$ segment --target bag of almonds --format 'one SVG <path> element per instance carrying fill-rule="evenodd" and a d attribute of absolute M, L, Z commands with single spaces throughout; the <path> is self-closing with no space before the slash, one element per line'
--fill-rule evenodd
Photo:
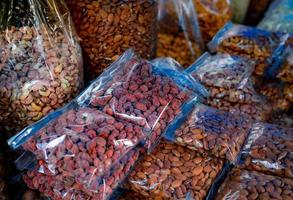
<path fill-rule="evenodd" d="M 270 102 L 264 97 L 256 92 L 251 79 L 251 75 L 254 69 L 255 62 L 247 58 L 235 55 L 223 54 L 219 53 L 215 55 L 205 53 L 192 65 L 185 71 L 191 75 L 206 87 L 210 94 L 206 100 L 205 103 L 210 106 L 218 109 L 235 113 L 245 113 L 253 119 L 262 120 L 266 120 L 270 115 L 272 110 Z"/>
<path fill-rule="evenodd" d="M 283 127 L 277 125 L 262 123 L 258 123 L 260 122 L 254 124 L 251 130 L 245 145 L 242 151 L 241 155 L 241 159 L 238 165 L 245 168 L 249 170 L 259 171 L 267 174 L 290 178 L 293 178 L 293 128 L 289 128 Z"/>
<path fill-rule="evenodd" d="M 274 62 L 278 62 L 280 58 L 278 57 L 280 50 L 278 47 L 289 37 L 285 34 L 277 33 L 270 32 L 252 27 L 241 25 L 235 24 L 228 22 L 214 37 L 208 45 L 209 50 L 213 53 L 217 52 L 228 53 L 232 55 L 236 55 L 245 57 L 256 61 L 256 66 L 253 74 L 261 76 L 265 74 L 266 69 Z"/>
<path fill-rule="evenodd" d="M 203 48 L 203 44 L 199 27 L 196 13 L 194 9 L 194 5 L 192 0 L 159 0 L 158 27 L 157 52 L 157 57 L 171 57 L 178 61 L 183 67 L 187 67 L 195 61 L 202 53 Z"/>
<path fill-rule="evenodd" d="M 268 175 L 263 174 L 258 172 L 234 169 L 229 173 L 229 175 L 219 189 L 215 199 L 218 200 L 241 200 L 245 199 L 252 200 L 256 199 L 263 200 L 276 199 L 289 200 L 293 200 L 293 179 L 284 178 Z"/>
<path fill-rule="evenodd" d="M 207 44 L 219 30 L 232 18 L 232 9 L 230 0 L 193 0 L 194 4 L 195 4 L 195 8 L 198 14 L 198 18 L 200 29 L 202 34 L 203 40 Z"/>
<path fill-rule="evenodd" d="M 211 186 L 221 171 L 224 164 L 223 160 L 209 157 L 203 157 L 199 155 L 194 151 L 175 144 L 163 141 L 162 143 L 158 145 L 153 153 L 144 157 L 138 164 L 128 178 L 126 186 L 130 189 L 143 196 L 143 199 L 193 199 L 204 200 Z"/>
<path fill-rule="evenodd" d="M 156 39 L 157 7 L 157 0 L 126 0 L 122 1 L 116 0 L 111 1 L 107 0 L 102 1 L 84 0 L 65 0 L 71 12 L 78 34 L 81 39 L 81 43 L 84 53 L 86 65 L 86 79 L 89 81 L 95 78 L 114 61 L 117 60 L 122 53 L 129 48 L 134 48 L 137 53 L 144 58 L 149 59 L 155 56 Z"/>
<path fill-rule="evenodd" d="M 66 104 L 78 94 L 83 84 L 83 74 L 81 50 L 76 37 L 74 29 L 71 25 L 71 19 L 66 7 L 62 1 L 48 0 L 35 1 L 25 0 L 15 1 L 11 0 L 7 0 L 7 7 L 5 11 L 5 23 L 0 28 L 0 116 L 0 126 L 3 126 L 8 135 L 12 135 L 26 126 L 40 119 L 45 116 L 50 112 Z"/>
<path fill-rule="evenodd" d="M 169 131 L 164 135 L 164 138 L 171 141 L 188 148 L 194 150 L 204 156 L 211 156 L 228 160 L 233 163 L 235 163 L 246 138 L 252 125 L 252 121 L 244 115 L 234 114 L 209 107 L 202 104 L 198 103 L 181 126 L 177 130 Z"/>

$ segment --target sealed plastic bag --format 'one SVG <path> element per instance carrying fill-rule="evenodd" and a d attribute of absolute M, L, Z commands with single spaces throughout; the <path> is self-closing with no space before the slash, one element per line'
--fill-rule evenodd
<path fill-rule="evenodd" d="M 169 140 L 176 142 L 176 143 L 187 147 L 203 155 L 207 155 L 226 159 L 234 163 L 238 156 L 251 127 L 252 123 L 245 115 L 239 115 L 214 109 L 210 107 L 206 106 L 202 104 L 197 104 L 193 110 L 189 115 L 187 119 L 177 130 L 168 132 L 166 134 L 164 137 Z"/>
<path fill-rule="evenodd" d="M 45 116 L 50 112 L 62 106 L 78 94 L 82 86 L 83 80 L 83 73 L 81 52 L 74 29 L 71 25 L 71 20 L 65 5 L 62 1 L 48 0 L 35 1 L 23 0 L 8 0 L 3 21 L 0 32 L 0 125 L 3 126 L 10 135 Z"/>
<path fill-rule="evenodd" d="M 282 65 L 280 70 L 277 76 L 277 78 L 281 79 L 284 82 L 289 83 L 293 83 L 293 45 L 292 47 L 288 46 L 288 48 L 287 48 L 284 56 L 285 56 L 283 65 Z"/>
<path fill-rule="evenodd" d="M 267 175 L 260 173 L 252 171 L 241 170 L 237 169 L 233 169 L 220 188 L 217 195 L 215 199 L 218 200 L 241 200 L 246 199 L 250 200 L 255 199 L 266 199 L 264 200 L 275 199 L 289 200 L 293 199 L 293 179 L 281 178 L 274 176 Z"/>
<path fill-rule="evenodd" d="M 258 94 L 255 90 L 252 83 L 251 77 L 255 64 L 252 60 L 234 55 L 224 54 L 220 54 L 212 55 L 208 53 L 205 53 L 192 65 L 185 71 L 191 74 L 194 78 L 198 80 L 209 90 L 210 94 L 206 101 L 209 106 L 214 107 L 218 109 L 235 113 L 244 113 L 250 116 L 251 118 L 259 120 L 266 120 L 270 115 L 272 109 L 270 102 L 267 101 L 266 98 Z"/>
<path fill-rule="evenodd" d="M 193 0 L 194 3 L 198 14 L 199 25 L 202 33 L 203 39 L 205 43 L 208 43 L 218 31 L 219 30 L 232 18 L 232 13 L 231 4 L 230 0 Z"/>
<path fill-rule="evenodd" d="M 129 48 L 134 48 L 136 52 L 141 56 L 148 59 L 153 58 L 155 55 L 156 40 L 157 6 L 157 0 L 143 0 L 105 1 L 81 0 L 66 0 L 67 4 L 70 9 L 78 34 L 81 39 L 81 45 L 83 49 L 87 68 L 86 71 L 86 77 L 88 80 L 92 80 L 98 76 L 106 68 Z"/>
<path fill-rule="evenodd" d="M 252 128 L 246 143 L 242 151 L 241 159 L 240 164 L 247 169 L 252 170 L 259 171 L 268 174 L 280 176 L 289 178 L 293 178 L 293 128 L 287 128 L 271 124 L 259 123 L 255 123 Z"/>
<path fill-rule="evenodd" d="M 143 195 L 143 199 L 204 199 L 209 189 L 221 170 L 224 164 L 223 160 L 206 157 L 202 157 L 196 154 L 196 152 L 182 147 L 178 145 L 163 141 L 152 154 L 145 157 L 135 168 L 128 178 L 128 187 L 132 190 L 141 195 Z"/>
<path fill-rule="evenodd" d="M 293 33 L 293 2 L 290 0 L 277 0 L 273 2 L 268 10 L 265 14 L 265 16 L 258 25 L 258 27 L 269 31 L 280 32 Z"/>
<path fill-rule="evenodd" d="M 273 33 L 263 30 L 252 27 L 241 25 L 234 24 L 229 22 L 217 33 L 213 39 L 208 45 L 210 52 L 223 52 L 228 53 L 232 55 L 237 55 L 245 57 L 252 59 L 256 62 L 254 73 L 257 75 L 263 75 L 268 66 L 269 66 L 274 62 L 278 62 L 278 55 L 280 43 L 284 40 L 285 35 L 281 34 Z"/>
<path fill-rule="evenodd" d="M 159 57 L 171 57 L 178 61 L 182 66 L 187 67 L 197 59 L 201 55 L 203 48 L 203 44 L 198 23 L 197 17 L 192 0 L 159 0 L 158 28 L 157 55 Z"/>

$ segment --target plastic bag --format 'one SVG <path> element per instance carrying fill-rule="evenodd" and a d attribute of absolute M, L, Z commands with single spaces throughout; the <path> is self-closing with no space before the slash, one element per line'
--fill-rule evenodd
<path fill-rule="evenodd" d="M 157 9 L 157 0 L 142 0 L 138 1 L 134 0 L 118 1 L 98 1 L 86 0 L 81 2 L 80 0 L 66 0 L 72 14 L 75 25 L 77 28 L 77 33 L 82 40 L 81 45 L 84 51 L 85 60 L 87 68 L 86 71 L 86 77 L 88 80 L 92 80 L 98 76 L 106 68 L 129 48 L 134 48 L 136 52 L 141 56 L 148 59 L 153 58 L 155 55 L 156 39 Z"/>
<path fill-rule="evenodd" d="M 268 67 L 274 62 L 278 62 L 279 58 L 278 59 L 279 52 L 283 48 L 279 49 L 280 43 L 285 40 L 287 36 L 282 34 L 276 33 L 267 32 L 267 31 L 247 26 L 234 24 L 229 22 L 217 33 L 213 39 L 208 45 L 210 52 L 222 52 L 228 53 L 232 55 L 237 55 L 253 59 L 256 63 L 254 74 L 259 75 L 263 75 Z"/>
<path fill-rule="evenodd" d="M 203 44 L 198 23 L 197 17 L 192 0 L 159 0 L 158 29 L 157 56 L 160 57 L 171 57 L 178 61 L 182 66 L 187 67 L 197 59 L 201 55 L 203 48 Z"/>
<path fill-rule="evenodd" d="M 276 125 L 260 123 L 255 123 L 252 128 L 246 143 L 243 148 L 241 158 L 240 165 L 246 168 L 246 169 L 258 171 L 265 173 L 289 178 L 293 178 L 293 164 L 292 166 L 293 158 L 293 128 L 284 128 Z"/>
<path fill-rule="evenodd" d="M 268 10 L 265 14 L 265 16 L 258 25 L 258 27 L 269 31 L 293 33 L 293 27 L 292 29 L 293 19 L 293 4 L 291 0 L 276 0 L 275 2 L 271 4 L 270 8 Z"/>
<path fill-rule="evenodd" d="M 278 72 L 277 78 L 281 79 L 284 82 L 289 83 L 293 83 L 293 49 L 290 47 L 288 47 L 287 52 L 285 54 L 285 60 L 281 68 L 279 74 Z"/>
<path fill-rule="evenodd" d="M 197 156 L 196 152 L 168 142 L 162 142 L 151 155 L 146 156 L 135 168 L 128 178 L 128 186 L 132 190 L 144 196 L 143 199 L 147 198 L 150 199 L 204 199 L 210 187 L 217 176 L 222 169 L 223 165 L 223 160 L 206 157 Z"/>
<path fill-rule="evenodd" d="M 203 37 L 204 43 L 208 43 L 218 31 L 219 30 L 232 18 L 232 12 L 230 0 L 193 0 L 194 4 L 195 4 L 198 15 L 199 24 Z"/>
<path fill-rule="evenodd" d="M 251 127 L 252 123 L 245 115 L 238 115 L 214 109 L 210 107 L 198 103 L 183 124 L 177 130 L 173 131 L 167 132 L 164 137 L 168 140 L 174 141 L 178 144 L 185 146 L 203 155 L 207 155 L 219 158 L 223 158 L 235 163 L 238 156 Z"/>
<path fill-rule="evenodd" d="M 293 114 L 291 110 L 291 114 L 289 110 L 289 113 L 279 112 L 274 113 L 268 121 L 270 123 L 278 125 L 284 127 L 289 127 L 293 128 Z"/>
<path fill-rule="evenodd" d="M 83 84 L 83 78 L 82 59 L 81 52 L 74 29 L 71 25 L 71 19 L 66 7 L 62 1 L 48 0 L 34 1 L 22 0 L 16 1 L 8 0 L 2 23 L 0 27 L 0 87 L 0 125 L 4 127 L 10 136 L 21 129 L 45 116 L 50 112 L 64 105 L 78 94 Z"/>
<path fill-rule="evenodd" d="M 260 173 L 252 171 L 241 170 L 237 169 L 233 169 L 220 188 L 217 195 L 215 199 L 218 200 L 227 200 L 258 199 L 278 199 L 289 200 L 293 198 L 293 192 L 292 194 L 293 187 L 293 183 L 292 179 L 281 178 L 274 176 L 267 175 Z"/>
<path fill-rule="evenodd" d="M 237 56 L 226 54 L 220 54 L 212 55 L 208 53 L 205 53 L 192 65 L 185 71 L 190 74 L 207 88 L 210 94 L 205 103 L 210 106 L 218 109 L 235 113 L 244 113 L 250 116 L 251 118 L 259 120 L 265 120 L 269 117 L 272 110 L 271 105 L 266 99 L 255 91 L 251 78 L 250 78 L 254 68 L 255 64 L 252 60 Z"/>

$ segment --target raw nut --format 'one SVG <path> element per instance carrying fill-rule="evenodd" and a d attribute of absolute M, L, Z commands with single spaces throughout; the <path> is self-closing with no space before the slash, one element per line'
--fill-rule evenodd
<path fill-rule="evenodd" d="M 247 142 L 242 151 L 240 166 L 249 170 L 257 171 L 268 174 L 273 175 L 289 178 L 293 178 L 293 128 L 285 128 L 275 125 L 271 124 L 259 123 L 255 123 L 252 128 L 248 137 Z"/>
<path fill-rule="evenodd" d="M 241 170 L 236 168 L 231 171 L 226 179 L 219 189 L 215 199 L 218 200 L 222 200 L 227 198 L 227 194 L 235 199 L 246 199 L 250 200 L 259 199 L 281 199 L 288 200 L 293 198 L 293 183 L 292 179 L 282 178 L 275 176 L 266 175 L 258 172 L 252 171 Z"/>
<path fill-rule="evenodd" d="M 206 157 L 202 157 L 198 155 L 193 151 L 175 144 L 167 143 L 165 141 L 158 145 L 151 155 L 147 155 L 135 168 L 128 178 L 127 186 L 133 191 L 143 196 L 143 198 L 154 199 L 161 197 L 161 199 L 185 199 L 189 194 L 191 198 L 198 199 L 204 199 L 212 183 L 215 179 L 217 174 L 219 173 L 223 166 L 223 160 Z M 150 166 L 144 166 L 143 163 L 147 160 L 150 164 Z M 176 163 L 170 160 L 175 160 L 175 158 L 182 164 L 178 165 Z M 141 174 L 145 174 L 142 178 Z"/>

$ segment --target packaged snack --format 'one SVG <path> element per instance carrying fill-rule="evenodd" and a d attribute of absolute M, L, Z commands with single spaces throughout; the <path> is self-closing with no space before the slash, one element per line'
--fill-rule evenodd
<path fill-rule="evenodd" d="M 286 178 L 281 178 L 274 176 L 266 175 L 258 172 L 242 170 L 237 169 L 233 169 L 220 188 L 217 195 L 215 199 L 218 200 L 229 200 L 231 199 L 236 200 L 249 199 L 247 200 L 260 199 L 276 199 L 289 200 L 293 198 L 293 192 L 292 194 L 293 186 L 293 180 Z"/>
<path fill-rule="evenodd" d="M 241 25 L 234 24 L 229 21 L 215 36 L 212 41 L 208 45 L 210 52 L 221 52 L 228 53 L 232 55 L 237 55 L 249 58 L 257 62 L 255 67 L 254 74 L 262 76 L 269 65 L 270 66 L 274 62 L 278 62 L 278 54 L 280 50 L 278 48 L 283 40 L 284 42 L 286 36 L 282 34 L 270 32 L 252 27 Z"/>
<path fill-rule="evenodd" d="M 259 123 L 255 123 L 252 128 L 241 154 L 241 159 L 239 165 L 247 169 L 252 170 L 259 171 L 268 174 L 291 178 L 293 177 L 293 128 L 287 128 L 271 124 Z"/>
<path fill-rule="evenodd" d="M 232 114 L 228 112 L 217 110 L 207 106 L 198 103 L 182 125 L 177 130 L 168 132 L 166 134 L 164 137 L 168 140 L 170 140 L 187 147 L 205 156 L 206 155 L 226 159 L 234 163 L 238 156 L 251 127 L 252 123 L 245 115 Z"/>
<path fill-rule="evenodd" d="M 212 55 L 208 53 L 205 53 L 192 65 L 185 71 L 190 74 L 207 88 L 210 94 L 205 103 L 210 106 L 218 109 L 235 113 L 243 113 L 249 115 L 252 119 L 265 120 L 269 117 L 272 110 L 270 102 L 264 97 L 258 94 L 254 89 L 251 77 L 255 64 L 252 60 L 234 55 L 224 54 L 220 54 Z"/>
<path fill-rule="evenodd" d="M 292 48 L 288 48 L 288 52 L 285 56 L 285 61 L 281 68 L 280 72 L 278 73 L 277 78 L 278 78 L 285 82 L 289 83 L 293 83 L 293 53 Z"/>
<path fill-rule="evenodd" d="M 4 18 L 5 25 L 2 24 L 0 33 L 0 126 L 5 127 L 7 134 L 11 136 L 26 126 L 40 119 L 45 116 L 50 112 L 64 105 L 74 98 L 79 92 L 83 84 L 83 78 L 82 59 L 81 52 L 74 29 L 71 25 L 71 19 L 67 10 L 62 1 L 58 3 L 54 0 L 31 1 L 27 0 L 13 1 L 10 0 L 5 11 L 7 18 Z"/>
<path fill-rule="evenodd" d="M 128 178 L 128 187 L 132 190 L 148 199 L 204 199 L 210 187 L 217 176 L 222 169 L 224 161 L 208 157 L 202 157 L 196 154 L 196 152 L 171 143 L 162 142 L 151 155 L 147 155 L 135 168 Z"/>
<path fill-rule="evenodd" d="M 215 0 L 217 1 L 211 0 L 193 0 L 194 3 L 198 14 L 199 25 L 202 33 L 203 39 L 205 43 L 208 43 L 218 31 L 219 30 L 232 18 L 232 9 L 231 5 L 230 0 Z"/>
<path fill-rule="evenodd" d="M 157 57 L 171 57 L 178 61 L 182 66 L 187 67 L 191 64 L 201 55 L 203 48 L 203 44 L 198 23 L 197 17 L 192 0 L 159 0 L 158 30 L 157 53 Z"/>
<path fill-rule="evenodd" d="M 87 68 L 86 71 L 86 77 L 88 80 L 92 80 L 98 76 L 106 68 L 129 48 L 134 48 L 136 52 L 141 56 L 148 59 L 155 57 L 156 38 L 157 8 L 157 0 L 142 0 L 138 1 L 134 0 L 118 1 L 103 1 L 81 0 L 66 0 L 68 6 L 71 12 L 79 36 L 82 40 L 81 45 L 83 49 Z"/>

